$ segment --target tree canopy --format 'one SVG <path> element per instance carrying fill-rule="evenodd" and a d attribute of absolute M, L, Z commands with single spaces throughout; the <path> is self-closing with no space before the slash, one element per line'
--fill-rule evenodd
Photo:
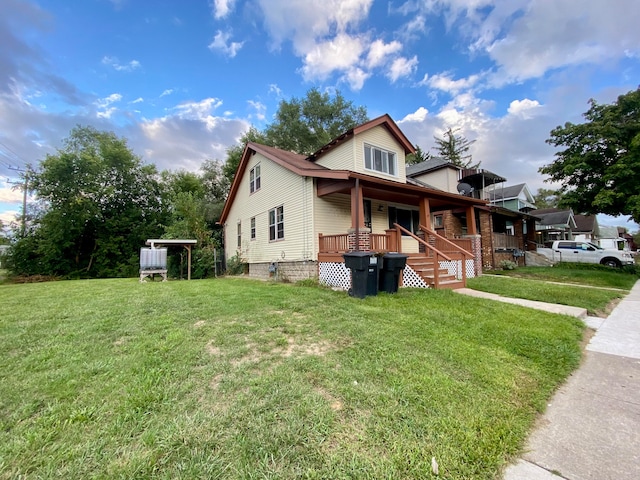
<path fill-rule="evenodd" d="M 440 157 L 457 166 L 469 169 L 474 169 L 480 167 L 480 162 L 474 164 L 472 161 L 472 155 L 468 153 L 475 140 L 468 140 L 463 136 L 456 133 L 461 129 L 455 129 L 449 128 L 444 134 L 442 138 L 434 137 L 436 144 L 435 149 Z"/>
<path fill-rule="evenodd" d="M 563 148 L 556 153 L 554 161 L 538 170 L 550 177 L 547 181 L 559 182 L 564 204 L 580 212 L 592 214 L 601 213 L 613 215 L 630 215 L 635 222 L 640 222 L 640 88 L 618 97 L 613 104 L 599 104 L 593 99 L 589 100 L 590 108 L 584 115 L 586 122 L 580 124 L 566 123 L 553 129 L 547 141 L 551 146 Z"/>
<path fill-rule="evenodd" d="M 368 121 L 366 107 L 355 107 L 352 102 L 346 100 L 338 90 L 333 97 L 328 93 L 321 93 L 317 88 L 312 88 L 307 93 L 305 97 L 301 99 L 294 97 L 290 100 L 281 100 L 274 121 L 261 131 L 253 127 L 242 136 L 239 144 L 228 149 L 226 162 L 223 168 L 223 173 L 231 184 L 246 144 L 250 141 L 305 155 L 310 155 L 349 129 Z"/>
<path fill-rule="evenodd" d="M 160 235 L 168 215 L 163 200 L 164 191 L 154 166 L 146 165 L 129 149 L 125 140 L 110 132 L 102 132 L 90 127 L 77 126 L 70 134 L 56 154 L 47 156 L 31 175 L 31 186 L 40 202 L 39 214 L 33 219 L 28 231 L 14 246 L 12 258 L 14 273 L 93 277 L 129 275 L 137 270 L 139 249 L 146 239 Z"/>
<path fill-rule="evenodd" d="M 417 164 L 428 160 L 433 156 L 427 151 L 422 150 L 419 146 L 416 146 L 416 151 L 412 154 L 408 154 L 406 157 L 406 164 L 408 165 Z"/>
<path fill-rule="evenodd" d="M 556 208 L 559 207 L 562 199 L 561 193 L 557 190 L 551 189 L 540 188 L 534 196 L 534 203 L 538 209 Z"/>

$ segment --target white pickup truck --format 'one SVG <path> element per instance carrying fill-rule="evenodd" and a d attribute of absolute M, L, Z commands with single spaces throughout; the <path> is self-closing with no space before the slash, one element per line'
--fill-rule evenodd
<path fill-rule="evenodd" d="M 573 241 L 561 240 L 552 242 L 551 248 L 538 248 L 537 252 L 543 255 L 553 262 L 571 262 L 600 264 L 619 268 L 625 265 L 630 265 L 634 263 L 634 259 L 629 252 L 610 249 L 604 249 L 592 243 L 583 241 Z"/>

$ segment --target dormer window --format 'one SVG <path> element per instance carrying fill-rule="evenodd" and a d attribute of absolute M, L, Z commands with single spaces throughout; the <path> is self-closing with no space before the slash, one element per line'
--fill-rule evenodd
<path fill-rule="evenodd" d="M 394 176 L 397 176 L 396 154 L 393 152 L 378 148 L 371 145 L 366 144 L 364 145 L 365 153 L 364 157 L 365 165 L 365 169 Z"/>
<path fill-rule="evenodd" d="M 260 189 L 261 184 L 260 171 L 260 163 L 250 170 L 250 193 L 253 193 Z"/>

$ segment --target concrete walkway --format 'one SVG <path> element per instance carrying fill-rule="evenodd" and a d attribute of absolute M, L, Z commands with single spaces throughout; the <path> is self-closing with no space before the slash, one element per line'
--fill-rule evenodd
<path fill-rule="evenodd" d="M 568 313 L 584 319 L 586 323 L 597 330 L 587 347 L 582 364 L 555 394 L 527 443 L 524 454 L 519 461 L 505 470 L 503 480 L 636 480 L 640 478 L 640 280 L 605 320 L 590 317 L 586 318 L 579 312 Z M 557 306 L 540 302 L 518 301 L 494 296 L 494 299 L 560 313 L 567 313 Z M 472 291 L 458 291 L 461 293 L 490 298 Z"/>

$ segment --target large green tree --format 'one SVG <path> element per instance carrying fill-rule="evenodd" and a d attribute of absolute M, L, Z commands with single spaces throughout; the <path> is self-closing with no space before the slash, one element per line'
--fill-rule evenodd
<path fill-rule="evenodd" d="M 97 277 L 131 275 L 137 271 L 140 248 L 146 239 L 159 236 L 168 217 L 165 207 L 165 191 L 154 166 L 143 164 L 127 145 L 126 140 L 117 137 L 114 133 L 100 131 L 88 126 L 74 128 L 57 153 L 46 157 L 32 174 L 31 186 L 40 202 L 40 213 L 33 221 L 28 231 L 14 246 L 13 271 L 17 274 L 37 274 L 67 276 Z"/>
<path fill-rule="evenodd" d="M 558 190 L 550 189 L 540 188 L 534 196 L 534 203 L 538 209 L 556 208 L 560 206 L 560 203 L 562 199 L 562 194 Z"/>
<path fill-rule="evenodd" d="M 240 144 L 227 149 L 227 157 L 223 172 L 231 184 L 243 152 L 246 143 L 251 141 L 306 155 L 313 153 L 349 129 L 368 121 L 366 108 L 362 106 L 356 107 L 351 101 L 347 101 L 338 90 L 332 97 L 328 92 L 322 93 L 317 88 L 311 88 L 304 98 L 293 98 L 281 101 L 272 123 L 267 126 L 264 131 L 260 131 L 253 127 L 241 138 Z"/>
<path fill-rule="evenodd" d="M 540 172 L 549 176 L 548 181 L 560 182 L 564 205 L 570 206 L 576 211 L 593 214 L 600 213 L 615 215 L 630 215 L 635 222 L 640 222 L 640 88 L 618 97 L 613 104 L 599 104 L 593 99 L 589 100 L 590 108 L 584 115 L 586 123 L 574 124 L 569 122 L 552 130 L 546 143 L 562 149 L 555 154 L 556 159 L 550 164 L 540 168 Z"/>
<path fill-rule="evenodd" d="M 469 140 L 462 135 L 458 134 L 460 129 L 455 129 L 449 128 L 444 134 L 442 138 L 434 137 L 436 144 L 435 149 L 440 157 L 457 166 L 469 169 L 474 169 L 480 167 L 480 162 L 473 163 L 472 156 L 469 151 L 475 140 Z"/>

